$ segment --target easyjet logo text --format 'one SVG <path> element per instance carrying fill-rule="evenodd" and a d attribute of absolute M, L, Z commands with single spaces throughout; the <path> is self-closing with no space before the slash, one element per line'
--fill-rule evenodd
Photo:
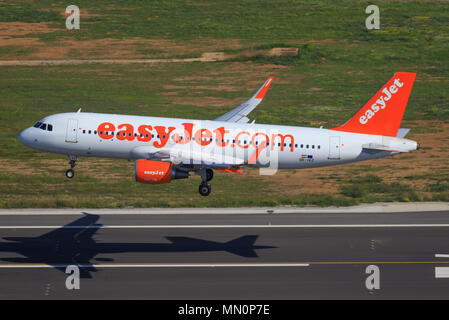
<path fill-rule="evenodd" d="M 157 170 L 155 171 L 146 171 L 148 170 L 144 171 L 144 174 L 149 175 L 165 175 L 165 172 Z"/>
<path fill-rule="evenodd" d="M 196 124 L 192 123 L 182 123 L 183 134 L 175 133 L 176 127 L 172 126 L 154 126 L 145 124 L 138 126 L 136 131 L 133 125 L 127 123 L 116 125 L 110 122 L 104 122 L 99 125 L 97 129 L 97 133 L 101 138 L 106 140 L 114 138 L 124 141 L 138 141 L 151 143 L 156 148 L 164 148 L 170 140 L 176 144 L 187 144 L 193 142 L 202 146 L 207 146 L 214 143 L 220 147 L 226 147 L 247 149 L 251 146 L 256 149 L 253 158 L 257 159 L 261 151 L 271 146 L 271 150 L 274 150 L 275 146 L 282 151 L 287 148 L 293 153 L 294 147 L 294 137 L 289 134 L 274 133 L 270 135 L 262 132 L 251 133 L 247 131 L 235 131 L 231 134 L 229 130 L 224 127 L 220 127 L 215 129 L 195 128 Z"/>
<path fill-rule="evenodd" d="M 394 84 L 389 87 L 383 88 L 381 97 L 367 109 L 364 115 L 360 116 L 359 120 L 362 125 L 367 124 L 372 117 L 378 112 L 386 108 L 388 104 L 388 102 L 398 91 L 403 85 L 398 78 L 394 80 Z"/>

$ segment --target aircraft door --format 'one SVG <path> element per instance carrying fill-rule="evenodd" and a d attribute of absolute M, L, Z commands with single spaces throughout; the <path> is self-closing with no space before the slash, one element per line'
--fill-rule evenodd
<path fill-rule="evenodd" d="M 65 140 L 66 142 L 77 143 L 78 121 L 79 120 L 73 119 L 69 119 L 67 125 L 66 138 Z"/>
<path fill-rule="evenodd" d="M 341 159 L 340 158 L 340 137 L 336 136 L 332 136 L 334 137 L 330 137 L 329 150 L 329 155 L 328 159 L 337 160 Z"/>

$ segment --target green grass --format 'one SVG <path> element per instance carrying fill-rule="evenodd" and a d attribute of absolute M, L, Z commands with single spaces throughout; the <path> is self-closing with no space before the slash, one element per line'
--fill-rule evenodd
<path fill-rule="evenodd" d="M 408 185 L 395 182 L 391 183 L 384 183 L 381 178 L 375 175 L 367 175 L 352 179 L 351 179 L 349 184 L 342 186 L 341 193 L 346 196 L 356 199 L 360 202 L 393 201 L 415 201 L 419 199 L 415 191 Z"/>
<path fill-rule="evenodd" d="M 39 38 L 45 48 L 57 47 L 66 40 L 123 39 L 167 39 L 180 46 L 186 46 L 187 52 L 172 52 L 171 57 L 197 57 L 204 51 L 223 51 L 234 56 L 230 61 L 211 63 L 189 63 L 150 65 L 100 65 L 28 67 L 24 66 L 0 67 L 0 160 L 6 171 L 0 171 L 0 207 L 55 207 L 60 206 L 83 207 L 143 207 L 289 205 L 348 205 L 364 202 L 422 200 L 421 192 L 427 192 L 431 200 L 448 200 L 447 174 L 442 172 L 410 177 L 394 183 L 377 176 L 366 176 L 363 172 L 381 169 L 374 163 L 360 166 L 351 174 L 362 177 L 349 180 L 337 171 L 324 179 L 331 179 L 338 187 L 340 194 L 291 194 L 259 177 L 220 174 L 214 179 L 212 195 L 206 199 L 197 194 L 198 179 L 180 180 L 167 185 L 155 186 L 139 185 L 133 181 L 132 164 L 118 160 L 97 167 L 98 176 L 82 169 L 95 167 L 97 159 L 81 159 L 74 181 L 66 181 L 62 174 L 67 165 L 65 157 L 38 152 L 22 146 L 17 140 L 18 133 L 46 115 L 77 110 L 81 106 L 83 111 L 205 119 L 213 119 L 251 96 L 268 76 L 274 75 L 275 79 L 264 101 L 250 116 L 258 123 L 315 126 L 317 122 L 328 128 L 344 123 L 397 71 L 418 72 L 404 119 L 415 123 L 417 133 L 439 133 L 439 128 L 416 124 L 423 120 L 449 121 L 449 3 L 442 1 L 382 1 L 377 3 L 381 11 L 381 29 L 369 31 L 364 27 L 366 1 L 215 1 L 108 1 L 107 5 L 94 5 L 92 1 L 81 0 L 76 3 L 81 8 L 81 30 L 67 32 L 62 13 L 68 4 L 64 1 L 38 1 L 13 1 L 0 3 L 0 22 L 49 22 L 50 32 L 16 36 L 10 38 Z M 37 47 L 12 45 L 0 47 L 0 59 L 20 59 L 41 50 Z M 251 51 L 258 52 L 280 46 L 300 48 L 297 57 L 269 57 L 264 54 L 247 55 Z M 135 53 L 156 57 L 167 54 L 164 48 L 137 42 Z M 205 96 L 231 102 L 219 107 L 178 102 L 182 100 L 200 102 Z M 81 47 L 66 54 L 68 58 L 80 58 L 88 49 L 94 58 L 99 48 L 86 49 Z M 198 49 L 192 49 L 198 39 L 204 41 L 219 41 L 212 50 L 203 45 Z M 428 185 L 418 192 L 409 183 L 419 180 Z M 448 160 L 432 157 L 432 163 L 441 164 Z M 112 172 L 115 178 L 105 181 L 106 171 Z M 234 90 L 218 90 L 222 85 L 229 85 Z M 96 16 L 83 17 L 83 9 Z M 59 161 L 60 165 L 50 165 L 47 160 Z"/>

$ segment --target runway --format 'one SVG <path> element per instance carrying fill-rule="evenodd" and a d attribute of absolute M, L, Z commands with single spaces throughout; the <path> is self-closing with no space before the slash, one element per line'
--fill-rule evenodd
<path fill-rule="evenodd" d="M 297 299 L 447 299 L 449 295 L 449 210 L 386 213 L 382 212 L 306 212 L 299 210 L 276 210 L 272 213 L 254 210 L 224 209 L 179 210 L 157 211 L 147 210 L 133 211 L 83 210 L 48 209 L 44 210 L 0 210 L 0 299 Z M 66 268 L 69 264 L 81 267 L 80 290 L 66 289 Z M 378 266 L 380 289 L 367 288 L 367 266 Z"/>

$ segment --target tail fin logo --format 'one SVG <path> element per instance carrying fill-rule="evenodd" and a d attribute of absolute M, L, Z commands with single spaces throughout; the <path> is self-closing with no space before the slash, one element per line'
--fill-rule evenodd
<path fill-rule="evenodd" d="M 377 112 L 387 107 L 387 101 L 391 99 L 391 97 L 397 93 L 399 89 L 399 88 L 403 87 L 404 83 L 403 82 L 401 83 L 400 79 L 396 78 L 393 85 L 391 85 L 388 89 L 387 87 L 382 89 L 381 93 L 385 94 L 380 97 L 376 102 L 372 104 L 370 109 L 366 110 L 365 115 L 362 115 L 359 120 L 361 124 L 365 125 Z"/>
<path fill-rule="evenodd" d="M 390 136 L 395 137 L 399 129 L 407 104 L 415 79 L 417 73 L 401 72 L 397 72 L 381 87 L 355 115 L 344 124 L 331 130 L 355 133 L 377 135 Z"/>

